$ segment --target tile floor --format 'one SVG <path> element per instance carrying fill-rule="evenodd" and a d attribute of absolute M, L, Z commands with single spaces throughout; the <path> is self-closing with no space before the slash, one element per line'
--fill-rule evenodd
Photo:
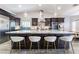
<path fill-rule="evenodd" d="M 53 49 L 49 49 L 48 51 L 44 49 L 36 50 L 38 49 L 31 49 L 33 50 L 26 49 L 28 50 L 24 49 L 23 49 L 20 51 L 16 49 L 13 49 L 11 54 L 67 54 L 72 54 L 72 49 L 66 50 L 66 52 L 64 53 L 64 49 L 55 49 L 57 50 Z M 9 41 L 6 42 L 2 44 L 0 44 L 0 54 L 10 54 L 10 52 L 11 44 L 10 46 L 11 42 Z M 73 45 L 75 53 L 75 54 L 79 54 L 79 40 L 75 40 L 74 42 L 73 40 Z"/>

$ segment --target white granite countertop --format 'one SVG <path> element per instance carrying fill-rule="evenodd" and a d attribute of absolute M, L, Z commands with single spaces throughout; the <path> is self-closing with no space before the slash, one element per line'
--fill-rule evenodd
<path fill-rule="evenodd" d="M 28 33 L 35 34 L 35 33 L 38 34 L 74 34 L 74 32 L 63 31 L 53 30 L 21 30 L 17 31 L 14 31 L 6 32 L 6 34 L 13 34 L 11 33 L 16 34 L 24 34 Z"/>

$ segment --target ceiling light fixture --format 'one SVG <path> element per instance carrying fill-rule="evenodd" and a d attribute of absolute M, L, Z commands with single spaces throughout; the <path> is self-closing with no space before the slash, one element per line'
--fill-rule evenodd
<path fill-rule="evenodd" d="M 43 4 L 38 4 L 39 7 L 43 6 L 41 5 Z"/>
<path fill-rule="evenodd" d="M 21 6 L 23 5 L 18 5 L 19 8 L 23 7 Z"/>
<path fill-rule="evenodd" d="M 59 6 L 56 8 L 59 10 L 61 10 L 61 7 Z"/>

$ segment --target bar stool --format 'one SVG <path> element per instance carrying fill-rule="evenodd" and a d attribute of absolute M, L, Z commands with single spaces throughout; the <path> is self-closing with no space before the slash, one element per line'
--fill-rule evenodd
<path fill-rule="evenodd" d="M 49 42 L 50 42 L 54 43 L 54 46 L 56 50 L 55 40 L 56 42 L 56 37 L 54 36 L 46 36 L 48 37 L 44 37 L 45 41 L 47 41 L 47 51 L 48 49 Z"/>
<path fill-rule="evenodd" d="M 66 49 L 66 45 L 68 41 L 71 45 L 73 53 L 74 53 L 73 45 L 72 44 L 73 36 L 62 36 L 64 37 L 60 37 L 59 39 L 65 42 L 64 47 L 64 49 Z"/>
<path fill-rule="evenodd" d="M 21 48 L 20 42 L 24 40 L 25 47 L 26 45 L 24 37 L 13 36 L 9 37 L 11 38 L 11 43 L 12 41 L 11 45 L 11 49 L 10 54 L 12 51 L 12 47 L 14 42 L 19 43 L 19 52 Z"/>
<path fill-rule="evenodd" d="M 31 43 L 30 46 L 30 51 L 32 47 L 32 42 L 37 42 L 38 46 L 38 50 L 39 48 L 39 42 L 41 38 L 42 37 L 36 36 L 30 36 L 29 39 Z"/>

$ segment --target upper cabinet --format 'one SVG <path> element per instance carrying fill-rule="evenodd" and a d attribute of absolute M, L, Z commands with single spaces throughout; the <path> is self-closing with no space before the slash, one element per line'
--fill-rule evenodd
<path fill-rule="evenodd" d="M 45 18 L 45 26 L 50 26 L 50 29 L 58 29 L 59 28 L 61 23 L 64 23 L 64 18 Z"/>
<path fill-rule="evenodd" d="M 38 24 L 38 18 L 32 18 L 32 26 L 37 26 Z"/>
<path fill-rule="evenodd" d="M 52 22 L 64 23 L 62 22 L 64 22 L 64 18 L 52 18 Z"/>
<path fill-rule="evenodd" d="M 51 24 L 52 18 L 45 18 L 45 26 L 51 26 Z"/>
<path fill-rule="evenodd" d="M 47 26 L 51 26 L 51 24 L 52 22 L 57 23 L 64 23 L 64 18 L 45 18 L 45 25 Z"/>
<path fill-rule="evenodd" d="M 45 26 L 51 26 L 52 24 L 51 25 L 52 22 L 57 23 L 63 23 L 64 22 L 64 18 L 45 18 Z M 38 18 L 32 18 L 32 26 L 37 26 L 38 24 Z"/>
<path fill-rule="evenodd" d="M 65 22 L 64 21 L 64 18 L 58 18 L 58 22 L 61 23 Z"/>

